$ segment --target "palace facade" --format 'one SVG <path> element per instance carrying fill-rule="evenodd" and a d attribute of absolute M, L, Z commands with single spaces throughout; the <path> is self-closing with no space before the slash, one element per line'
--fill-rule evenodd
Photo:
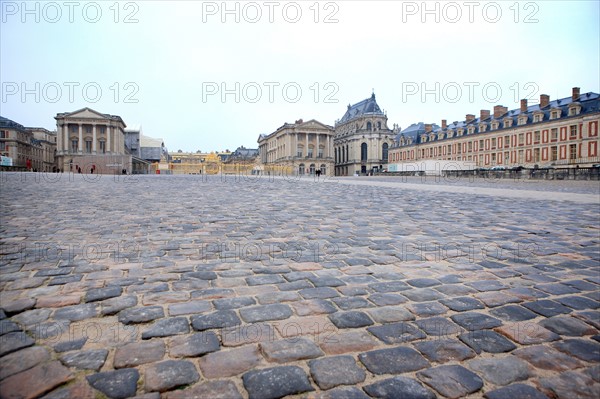
<path fill-rule="evenodd" d="M 56 133 L 43 128 L 34 128 L 26 127 L 9 119 L 0 116 L 0 154 L 2 157 L 2 168 L 8 170 L 24 170 L 44 172 L 53 172 L 56 168 L 54 160 L 56 147 Z"/>
<path fill-rule="evenodd" d="M 446 120 L 441 120 L 441 126 L 420 123 L 414 124 L 397 134 L 393 146 L 389 152 L 390 170 L 402 171 L 402 165 L 423 160 L 473 161 L 479 168 L 505 168 L 521 166 L 528 168 L 557 166 L 564 167 L 590 166 L 600 163 L 598 149 L 600 142 L 598 133 L 600 118 L 600 95 L 596 93 L 588 93 L 580 94 L 580 88 L 572 88 L 572 96 L 551 101 L 548 95 L 541 95 L 539 104 L 529 105 L 526 99 L 521 100 L 520 108 L 511 110 L 501 105 L 495 106 L 492 113 L 488 110 L 481 110 L 478 118 L 472 114 L 466 115 L 465 120 L 448 124 Z"/>
<path fill-rule="evenodd" d="M 335 175 L 340 176 L 348 176 L 358 173 L 362 174 L 384 170 L 388 160 L 388 152 L 394 141 L 394 132 L 387 127 L 387 115 L 378 107 L 374 92 L 371 97 L 353 105 L 349 105 L 343 117 L 335 123 L 335 133 L 333 143 L 333 149 L 335 156 Z"/>
<path fill-rule="evenodd" d="M 124 131 L 127 126 L 120 116 L 100 113 L 87 107 L 73 112 L 60 113 L 56 115 L 57 131 L 57 165 L 63 171 L 77 173 L 80 167 L 83 173 L 90 173 L 93 168 L 93 173 L 112 174 L 119 174 L 123 172 L 132 173 L 132 155 L 126 152 Z"/>
<path fill-rule="evenodd" d="M 261 173 L 275 175 L 314 175 L 318 169 L 322 175 L 332 175 L 334 171 L 334 158 L 332 153 L 334 137 L 334 129 L 330 126 L 313 119 L 305 122 L 301 119 L 291 123 L 286 123 L 269 135 L 260 135 L 258 140 L 260 161 L 262 165 Z"/>

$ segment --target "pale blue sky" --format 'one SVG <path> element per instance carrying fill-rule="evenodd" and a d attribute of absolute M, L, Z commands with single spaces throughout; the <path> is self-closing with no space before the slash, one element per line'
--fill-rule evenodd
<path fill-rule="evenodd" d="M 197 151 L 232 150 L 240 145 L 255 148 L 258 134 L 271 133 L 285 122 L 313 118 L 330 125 L 343 116 L 347 106 L 370 96 L 374 88 L 379 106 L 387 112 L 389 126 L 398 123 L 403 129 L 413 123 L 463 120 L 466 114 L 503 105 L 517 109 L 520 97 L 537 101 L 542 93 L 554 98 L 570 96 L 572 86 L 579 86 L 583 92 L 600 92 L 600 10 L 598 1 L 480 1 L 473 7 L 467 2 L 426 2 L 429 14 L 424 13 L 423 2 L 369 1 L 226 2 L 231 14 L 225 14 L 222 2 L 113 1 L 76 2 L 72 10 L 62 2 L 28 2 L 29 14 L 20 2 L 1 1 L 0 76 L 2 82 L 1 115 L 27 126 L 40 126 L 55 130 L 55 114 L 89 107 L 101 112 L 120 115 L 127 124 L 141 124 L 146 135 L 163 138 L 169 150 Z M 221 98 L 223 84 L 231 93 Z"/>

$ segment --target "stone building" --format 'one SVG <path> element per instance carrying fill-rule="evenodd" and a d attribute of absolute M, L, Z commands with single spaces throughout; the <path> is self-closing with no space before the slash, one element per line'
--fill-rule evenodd
<path fill-rule="evenodd" d="M 465 120 L 448 124 L 446 120 L 441 120 L 441 126 L 426 123 L 420 130 L 413 125 L 398 134 L 393 147 L 389 152 L 389 162 L 395 165 L 394 170 L 402 171 L 402 164 L 425 160 L 442 160 L 471 161 L 481 168 L 525 167 L 529 168 L 554 166 L 561 167 L 591 166 L 600 163 L 598 148 L 600 144 L 598 132 L 600 117 L 600 94 L 594 93 L 580 94 L 580 88 L 572 88 L 572 96 L 551 101 L 548 95 L 541 94 L 539 104 L 529 105 L 526 99 L 521 100 L 520 108 L 511 110 L 501 105 L 495 106 L 492 113 L 488 110 L 481 110 L 478 118 L 472 114 L 466 115 Z"/>
<path fill-rule="evenodd" d="M 120 116 L 101 113 L 87 107 L 76 111 L 57 114 L 55 118 L 57 122 L 57 166 L 62 170 L 76 172 L 80 167 L 83 173 L 90 173 L 93 168 L 95 173 L 118 174 L 123 172 L 132 173 L 132 155 L 126 151 L 124 131 L 127 126 Z"/>
<path fill-rule="evenodd" d="M 318 170 L 324 175 L 333 175 L 334 160 L 332 151 L 334 131 L 332 127 L 313 119 L 305 122 L 301 119 L 291 123 L 286 123 L 273 132 L 267 135 L 260 135 L 258 139 L 259 149 L 259 157 L 261 165 L 261 172 L 265 174 L 278 175 L 301 175 L 314 174 Z"/>
<path fill-rule="evenodd" d="M 393 131 L 387 127 L 387 115 L 378 107 L 374 92 L 371 97 L 353 105 L 349 105 L 343 117 L 335 123 L 335 134 L 333 143 L 335 158 L 335 174 L 339 176 L 348 176 L 358 173 L 362 174 L 384 170 L 387 163 L 389 149 L 393 143 Z"/>
<path fill-rule="evenodd" d="M 5 170 L 51 172 L 55 169 L 54 156 L 56 145 L 56 133 L 43 128 L 28 128 L 18 123 L 4 117 L 0 116 L 0 156 L 2 156 L 2 169 Z"/>

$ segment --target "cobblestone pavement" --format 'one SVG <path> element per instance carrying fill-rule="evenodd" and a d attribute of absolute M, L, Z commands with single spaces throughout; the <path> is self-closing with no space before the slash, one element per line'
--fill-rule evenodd
<path fill-rule="evenodd" d="M 127 398 L 278 398 L 283 396 L 321 398 L 598 398 L 600 394 L 600 225 L 597 193 L 582 182 L 552 183 L 559 193 L 529 189 L 517 197 L 507 181 L 501 186 L 437 185 L 361 179 L 309 180 L 189 176 L 72 176 L 5 173 L 1 175 L 0 272 L 0 397 L 5 398 Z"/>

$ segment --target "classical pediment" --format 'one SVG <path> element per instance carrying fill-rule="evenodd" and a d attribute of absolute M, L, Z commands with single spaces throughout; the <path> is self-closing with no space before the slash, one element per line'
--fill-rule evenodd
<path fill-rule="evenodd" d="M 332 127 L 324 124 L 314 119 L 310 120 L 297 125 L 296 128 L 299 129 L 319 129 L 332 130 Z"/>
<path fill-rule="evenodd" d="M 105 119 L 109 119 L 106 115 L 89 108 L 84 108 L 70 113 L 66 113 L 64 117 L 73 118 L 82 118 Z"/>

